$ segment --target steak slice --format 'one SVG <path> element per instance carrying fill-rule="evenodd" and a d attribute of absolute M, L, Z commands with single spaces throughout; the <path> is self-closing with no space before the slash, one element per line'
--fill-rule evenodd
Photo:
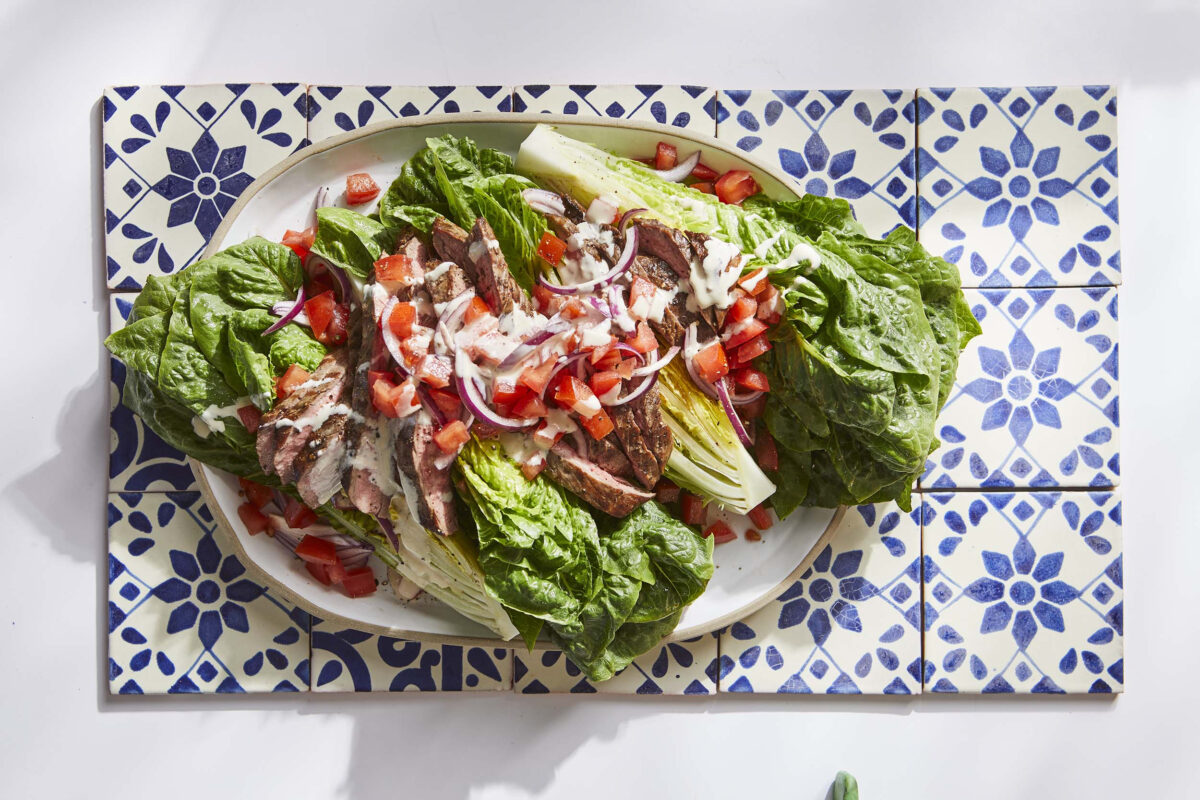
<path fill-rule="evenodd" d="M 347 460 L 347 430 L 353 416 L 350 412 L 331 415 L 320 428 L 310 435 L 302 451 L 295 461 L 295 467 L 301 474 L 295 484 L 305 504 L 313 509 L 325 503 L 341 489 Z"/>
<path fill-rule="evenodd" d="M 707 341 L 716 336 L 716 328 L 697 312 L 687 308 L 686 283 L 681 287 L 679 278 L 662 259 L 641 255 L 635 258 L 630 270 L 633 275 L 639 275 L 649 280 L 660 289 L 668 291 L 678 290 L 674 298 L 664 310 L 661 321 L 650 319 L 649 323 L 657 336 L 669 346 L 677 345 L 682 346 L 687 328 L 694 322 L 698 322 L 698 336 L 700 341 Z"/>
<path fill-rule="evenodd" d="M 594 463 L 583 458 L 566 443 L 561 441 L 547 452 L 547 472 L 558 483 L 597 509 L 614 517 L 624 517 L 639 505 L 653 498 L 653 494 L 639 490 L 629 483 L 605 471 Z"/>
<path fill-rule="evenodd" d="M 292 483 L 299 476 L 294 463 L 312 432 L 314 422 L 319 427 L 328 416 L 328 409 L 341 401 L 349 381 L 346 348 L 342 348 L 328 354 L 308 381 L 265 414 L 261 420 L 256 442 L 261 466 L 266 474 L 276 473 L 283 483 Z"/>
<path fill-rule="evenodd" d="M 383 491 L 378 445 L 383 438 L 390 454 L 390 427 L 387 420 L 375 409 L 370 397 L 368 371 L 374 369 L 382 369 L 386 363 L 387 352 L 376 324 L 373 282 L 369 282 L 364 290 L 365 306 L 352 321 L 349 345 L 352 352 L 357 354 L 357 366 L 353 377 L 351 406 L 355 414 L 350 420 L 346 437 L 349 468 L 344 474 L 343 485 L 353 506 L 360 511 L 375 516 L 385 514 L 391 500 Z M 382 467 L 390 473 L 390 457 Z"/>
<path fill-rule="evenodd" d="M 458 521 L 453 501 L 454 495 L 449 469 L 438 469 L 436 461 L 443 453 L 433 440 L 435 428 L 425 413 L 417 413 L 403 420 L 395 440 L 394 456 L 410 513 L 421 525 L 442 535 L 452 535 L 458 531 Z"/>
<path fill-rule="evenodd" d="M 601 439 L 588 442 L 588 458 L 596 463 L 600 468 L 613 475 L 624 478 L 634 478 L 634 472 L 629 459 L 626 455 L 615 433 L 611 433 Z"/>
<path fill-rule="evenodd" d="M 510 313 L 516 308 L 520 308 L 527 314 L 533 314 L 533 304 L 512 276 L 495 235 L 487 220 L 482 217 L 476 220 L 467 244 L 468 263 L 463 265 L 474 282 L 478 293 L 498 315 Z"/>
<path fill-rule="evenodd" d="M 454 262 L 464 267 L 468 267 L 467 247 L 468 233 L 444 217 L 440 217 L 432 224 L 431 235 L 434 250 L 442 260 Z"/>
<path fill-rule="evenodd" d="M 465 271 L 458 264 L 452 261 L 444 261 L 438 264 L 431 262 L 426 265 L 425 280 L 425 287 L 429 294 L 433 303 L 437 304 L 446 303 L 465 292 L 470 288 Z"/>
<path fill-rule="evenodd" d="M 635 411 L 629 407 L 637 401 L 610 408 L 609 412 L 615 429 L 614 432 L 626 454 L 630 463 L 634 477 L 646 488 L 653 488 L 661 475 L 661 468 L 643 432 L 639 426 L 640 422 Z"/>
<path fill-rule="evenodd" d="M 583 222 L 586 216 L 586 210 L 574 197 L 569 194 L 562 194 L 561 196 L 564 206 L 564 216 L 569 220 L 577 224 Z"/>
<path fill-rule="evenodd" d="M 662 260 L 682 279 L 690 279 L 691 265 L 697 258 L 692 242 L 687 233 L 670 227 L 656 220 L 649 219 L 635 221 L 639 234 L 639 251 Z"/>

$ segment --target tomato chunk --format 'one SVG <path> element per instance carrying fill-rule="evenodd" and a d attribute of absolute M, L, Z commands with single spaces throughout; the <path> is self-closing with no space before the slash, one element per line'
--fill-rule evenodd
<path fill-rule="evenodd" d="M 681 493 L 681 519 L 684 523 L 695 526 L 699 526 L 703 523 L 705 516 L 705 502 L 699 497 L 689 492 L 685 491 Z"/>
<path fill-rule="evenodd" d="M 349 205 L 358 205 L 368 202 L 376 198 L 380 192 L 380 188 L 368 173 L 353 173 L 346 178 L 346 198 Z"/>
<path fill-rule="evenodd" d="M 297 364 L 292 364 L 278 380 L 276 384 L 276 395 L 279 400 L 289 395 L 297 386 L 310 380 L 311 374 Z"/>
<path fill-rule="evenodd" d="M 564 374 L 557 383 L 554 396 L 555 401 L 562 407 L 571 409 L 585 418 L 591 418 L 602 412 L 599 400 L 587 385 L 572 375 Z"/>
<path fill-rule="evenodd" d="M 661 478 L 655 488 L 656 499 L 660 502 L 666 504 L 676 503 L 680 499 L 681 489 L 667 478 Z"/>
<path fill-rule="evenodd" d="M 756 296 L 769 285 L 768 274 L 764 268 L 760 267 L 745 275 L 738 280 L 738 286 L 752 296 Z"/>
<path fill-rule="evenodd" d="M 773 347 L 764 335 L 760 335 L 746 342 L 736 349 L 734 360 L 734 365 L 743 365 L 747 364 L 755 358 L 769 351 Z"/>
<path fill-rule="evenodd" d="M 248 532 L 252 535 L 260 533 L 266 530 L 269 524 L 269 518 L 252 502 L 247 502 L 240 505 L 237 510 L 242 522 L 246 527 Z"/>
<path fill-rule="evenodd" d="M 658 343 L 653 331 L 647 323 L 639 321 L 635 335 L 631 336 L 625 341 L 628 345 L 638 352 L 644 354 L 656 349 L 658 347 Z"/>
<path fill-rule="evenodd" d="M 521 471 L 526 480 L 533 482 L 542 471 L 545 467 L 546 463 L 544 459 L 533 462 L 532 460 L 526 462 L 521 465 Z"/>
<path fill-rule="evenodd" d="M 749 528 L 745 531 L 744 536 L 747 541 L 752 541 L 754 542 L 761 541 L 763 537 L 759 531 L 753 528 Z"/>
<path fill-rule="evenodd" d="M 676 166 L 678 154 L 675 146 L 665 142 L 661 141 L 657 143 L 655 158 L 655 169 L 660 170 L 669 170 Z"/>
<path fill-rule="evenodd" d="M 691 188 L 702 193 L 711 195 L 715 194 L 714 184 L 706 181 L 704 182 L 698 182 L 691 184 L 690 188 Z"/>
<path fill-rule="evenodd" d="M 239 407 L 236 412 L 239 418 L 246 430 L 252 433 L 256 432 L 261 422 L 261 412 L 253 404 Z"/>
<path fill-rule="evenodd" d="M 756 315 L 760 319 L 770 325 L 776 324 L 781 320 L 784 309 L 784 305 L 780 291 L 772 284 L 767 281 L 758 296 L 759 304 Z"/>
<path fill-rule="evenodd" d="M 608 370 L 612 369 L 621 362 L 622 358 L 621 351 L 617 349 L 615 342 L 611 342 L 605 345 L 602 345 L 593 349 L 589 357 L 589 361 L 597 370 Z"/>
<path fill-rule="evenodd" d="M 256 507 L 260 509 L 273 500 L 273 493 L 271 488 L 239 476 L 238 482 L 247 500 Z"/>
<path fill-rule="evenodd" d="M 769 384 L 767 376 L 762 372 L 751 367 L 743 367 L 735 370 L 732 375 L 733 380 L 736 385 L 743 387 L 752 391 L 769 391 Z"/>
<path fill-rule="evenodd" d="M 453 392 L 444 389 L 430 388 L 429 393 L 435 404 L 441 411 L 449 417 L 456 417 L 460 413 L 461 407 L 461 399 Z"/>
<path fill-rule="evenodd" d="M 441 450 L 446 453 L 454 453 L 471 437 L 465 424 L 460 420 L 455 420 L 442 427 L 433 437 L 434 441 Z"/>
<path fill-rule="evenodd" d="M 410 286 L 418 282 L 417 272 L 418 268 L 407 255 L 401 253 L 382 257 L 374 263 L 374 271 L 377 282 L 386 290 L 393 293 L 402 287 Z"/>
<path fill-rule="evenodd" d="M 657 289 L 652 282 L 640 275 L 635 275 L 632 280 L 629 294 L 628 307 L 631 315 L 636 319 L 645 319 L 649 314 Z"/>
<path fill-rule="evenodd" d="M 540 283 L 534 286 L 532 294 L 537 308 L 540 312 L 548 316 L 558 311 L 562 304 L 562 299 Z"/>
<path fill-rule="evenodd" d="M 594 439 L 602 439 L 614 430 L 614 424 L 608 414 L 602 409 L 590 418 L 583 417 L 580 421 L 582 425 Z"/>
<path fill-rule="evenodd" d="M 713 181 L 719 177 L 719 173 L 715 170 L 701 163 L 699 161 L 691 173 L 691 177 L 699 181 Z"/>
<path fill-rule="evenodd" d="M 370 567 L 363 567 L 347 571 L 342 581 L 342 589 L 349 597 L 354 598 L 368 596 L 374 593 L 377 587 L 374 574 Z"/>
<path fill-rule="evenodd" d="M 510 376 L 497 376 L 493 383 L 492 402 L 497 405 L 504 406 L 510 406 L 522 397 L 523 391 L 518 381 L 514 381 Z"/>
<path fill-rule="evenodd" d="M 295 551 L 297 556 L 308 562 L 327 565 L 338 564 L 338 558 L 335 544 L 329 540 L 307 534 L 302 538 Z"/>
<path fill-rule="evenodd" d="M 730 325 L 754 316 L 759 304 L 751 296 L 740 296 L 728 310 L 725 323 L 726 327 Z"/>
<path fill-rule="evenodd" d="M 307 570 L 311 576 L 323 585 L 330 587 L 332 580 L 329 574 L 327 565 L 305 561 L 304 563 Z"/>
<path fill-rule="evenodd" d="M 700 351 L 693 357 L 693 365 L 703 379 L 711 383 L 728 374 L 729 366 L 725 350 L 719 343 L 714 342 Z"/>
<path fill-rule="evenodd" d="M 583 316 L 587 313 L 587 308 L 581 299 L 571 295 L 564 300 L 560 312 L 561 316 L 567 319 L 574 319 Z"/>
<path fill-rule="evenodd" d="M 518 383 L 540 396 L 544 391 L 556 364 L 556 358 L 551 358 L 539 365 L 526 367 L 518 378 Z"/>
<path fill-rule="evenodd" d="M 754 318 L 749 318 L 728 327 L 722 336 L 722 340 L 725 347 L 734 349 L 756 337 L 768 330 L 768 325 L 761 320 Z"/>
<path fill-rule="evenodd" d="M 423 357 L 416 372 L 417 379 L 432 387 L 439 388 L 444 388 L 449 385 L 452 377 L 452 365 L 447 357 L 430 354 Z"/>
<path fill-rule="evenodd" d="M 315 226 L 302 231 L 296 231 L 289 229 L 285 232 L 281 243 L 293 250 L 302 261 L 306 259 L 313 245 L 315 238 Z"/>
<path fill-rule="evenodd" d="M 611 368 L 625 380 L 632 380 L 634 372 L 639 365 L 635 359 L 631 358 L 622 360 Z"/>
<path fill-rule="evenodd" d="M 287 496 L 282 515 L 290 528 L 302 529 L 316 522 L 318 518 L 314 512 L 300 501 Z"/>
<path fill-rule="evenodd" d="M 464 325 L 469 324 L 479 317 L 486 315 L 491 314 L 491 309 L 481 297 L 475 296 L 469 302 L 464 312 L 463 319 Z"/>
<path fill-rule="evenodd" d="M 595 395 L 600 396 L 605 394 L 615 386 L 621 383 L 621 376 L 614 371 L 602 371 L 594 374 L 589 381 L 590 387 Z"/>
<path fill-rule="evenodd" d="M 765 470 L 772 471 L 777 471 L 779 467 L 778 452 L 775 440 L 765 428 L 760 428 L 757 434 L 755 442 L 755 457 L 760 467 Z"/>
<path fill-rule="evenodd" d="M 756 529 L 761 530 L 769 529 L 772 525 L 772 521 L 769 513 L 763 504 L 759 504 L 749 512 L 748 516 Z"/>
<path fill-rule="evenodd" d="M 538 254 L 549 263 L 555 266 L 559 265 L 567 247 L 566 243 L 550 232 L 544 232 L 541 237 L 537 249 Z"/>
<path fill-rule="evenodd" d="M 348 304 L 338 303 L 334 291 L 330 290 L 305 301 L 304 310 L 312 328 L 314 337 L 323 344 L 335 345 L 344 343 L 347 338 L 347 327 L 349 316 Z"/>
<path fill-rule="evenodd" d="M 533 392 L 526 391 L 522 397 L 512 405 L 513 414 L 519 418 L 528 419 L 543 417 L 547 414 L 548 409 L 543 399 Z"/>
<path fill-rule="evenodd" d="M 389 373 L 381 373 L 371 372 L 368 377 L 373 407 L 387 418 L 396 418 L 397 414 L 395 408 L 394 397 L 397 387 Z"/>
<path fill-rule="evenodd" d="M 719 520 L 708 527 L 703 534 L 706 537 L 713 537 L 715 544 L 721 545 L 738 538 L 729 525 L 723 521 Z"/>
<path fill-rule="evenodd" d="M 757 193 L 761 190 L 749 171 L 741 170 L 730 170 L 721 176 L 715 183 L 715 193 L 722 202 L 730 204 L 739 204 L 748 197 Z"/>

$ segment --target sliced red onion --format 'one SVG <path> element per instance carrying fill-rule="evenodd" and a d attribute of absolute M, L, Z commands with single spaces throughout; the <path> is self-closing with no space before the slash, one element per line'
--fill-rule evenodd
<path fill-rule="evenodd" d="M 396 533 L 390 519 L 385 516 L 378 516 L 376 519 L 382 532 L 383 532 L 394 551 L 398 552 L 400 544 Z"/>
<path fill-rule="evenodd" d="M 551 283 L 543 276 L 538 276 L 538 283 L 553 293 L 563 295 L 573 295 L 580 292 L 586 292 L 598 286 L 610 284 L 631 266 L 637 253 L 639 236 L 638 229 L 634 227 L 626 238 L 624 248 L 614 267 L 606 274 L 590 281 L 568 286 L 561 286 Z"/>
<path fill-rule="evenodd" d="M 476 295 L 473 289 L 469 289 L 448 302 L 439 318 L 435 331 L 435 337 L 439 337 L 448 351 L 453 352 L 455 348 L 454 336 L 458 330 L 458 326 L 470 300 Z"/>
<path fill-rule="evenodd" d="M 539 398 L 544 398 L 546 391 L 554 384 L 554 380 L 560 372 L 568 366 L 582 359 L 590 356 L 590 352 L 584 351 L 578 351 L 574 353 L 560 358 L 559 362 L 552 370 L 543 389 L 539 394 Z"/>
<path fill-rule="evenodd" d="M 742 406 L 752 403 L 761 397 L 766 392 L 759 390 L 743 395 L 739 395 L 735 393 L 730 394 L 731 403 L 735 406 Z"/>
<path fill-rule="evenodd" d="M 701 155 L 701 151 L 697 150 L 673 168 L 666 170 L 655 170 L 656 175 L 662 179 L 671 182 L 680 182 L 690 175 L 700 161 Z"/>
<path fill-rule="evenodd" d="M 390 317 L 396 307 L 400 301 L 398 297 L 392 297 L 385 305 L 380 315 L 380 328 L 383 340 L 399 371 L 404 375 L 408 374 L 399 341 L 389 323 Z"/>
<path fill-rule="evenodd" d="M 530 188 L 523 191 L 522 195 L 528 205 L 535 210 L 545 214 L 564 215 L 565 211 L 564 202 L 558 194 L 546 190 Z"/>
<path fill-rule="evenodd" d="M 466 380 L 460 376 L 456 376 L 456 380 L 459 396 L 474 415 L 485 422 L 495 427 L 505 430 L 520 430 L 530 425 L 533 420 L 522 420 L 503 416 L 489 407 L 483 395 L 482 390 L 475 380 Z"/>
<path fill-rule="evenodd" d="M 447 423 L 448 419 L 446 415 L 433 399 L 429 392 L 428 388 L 422 383 L 418 383 L 416 391 L 419 400 L 422 406 L 431 417 L 436 421 L 439 426 L 443 426 Z"/>
<path fill-rule="evenodd" d="M 612 203 L 598 195 L 591 203 L 586 212 L 586 220 L 595 224 L 612 223 L 617 216 L 618 208 Z"/>
<path fill-rule="evenodd" d="M 694 384 L 714 400 L 718 398 L 711 384 L 700 375 L 693 362 L 693 356 L 703 348 L 698 343 L 698 323 L 694 322 L 685 331 L 684 354 L 684 362 L 687 370 Z"/>
<path fill-rule="evenodd" d="M 503 370 L 515 365 L 532 353 L 537 347 L 556 335 L 570 330 L 572 326 L 556 314 L 548 321 L 547 325 L 534 333 L 520 344 L 499 363 L 498 369 Z"/>
<path fill-rule="evenodd" d="M 612 318 L 613 315 L 611 309 L 608 304 L 607 304 L 599 298 L 594 296 L 588 296 L 589 303 L 605 318 Z"/>
<path fill-rule="evenodd" d="M 663 357 L 657 359 L 657 350 L 645 355 L 645 358 L 651 361 L 644 366 L 635 369 L 633 373 L 634 377 L 649 374 L 656 373 L 668 364 L 680 351 L 681 347 L 677 345 L 670 348 Z"/>
<path fill-rule="evenodd" d="M 608 298 L 613 320 L 622 330 L 628 333 L 633 333 L 636 329 L 636 322 L 628 312 L 622 286 L 609 286 Z"/>
<path fill-rule="evenodd" d="M 631 346 L 623 342 L 619 342 L 614 345 L 614 349 L 628 354 L 637 359 L 644 364 L 645 361 L 645 354 L 643 354 Z"/>
<path fill-rule="evenodd" d="M 726 381 L 723 377 L 717 381 L 715 388 L 723 409 L 730 421 L 740 441 L 747 447 L 752 446 L 753 442 L 743 425 L 730 398 Z"/>
<path fill-rule="evenodd" d="M 624 233 L 630 221 L 636 216 L 648 212 L 648 209 L 644 208 L 636 208 L 625 212 L 621 217 L 617 227 L 622 234 Z"/>
<path fill-rule="evenodd" d="M 304 287 L 301 286 L 294 301 L 289 304 L 285 302 L 276 304 L 272 308 L 272 314 L 284 314 L 279 320 L 262 332 L 263 337 L 272 334 L 302 314 L 306 297 Z M 306 316 L 302 323 L 298 321 L 297 324 L 309 324 Z"/>
<path fill-rule="evenodd" d="M 657 382 L 657 373 L 652 373 L 642 379 L 640 383 L 624 397 L 619 398 L 612 403 L 608 404 L 610 407 L 622 405 L 637 399 L 646 393 Z"/>

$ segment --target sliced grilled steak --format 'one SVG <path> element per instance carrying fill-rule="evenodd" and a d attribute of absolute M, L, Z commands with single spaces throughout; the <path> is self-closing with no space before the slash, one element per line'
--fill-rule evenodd
<path fill-rule="evenodd" d="M 624 478 L 634 478 L 634 473 L 630 461 L 623 450 L 619 440 L 614 432 L 599 440 L 591 440 L 588 444 L 587 456 L 605 471 L 613 475 Z"/>
<path fill-rule="evenodd" d="M 467 243 L 468 263 L 463 265 L 474 282 L 478 293 L 498 315 L 509 313 L 519 307 L 527 314 L 533 314 L 533 304 L 512 276 L 491 226 L 483 217 L 477 219 Z"/>
<path fill-rule="evenodd" d="M 605 471 L 594 463 L 583 458 L 565 442 L 559 442 L 547 454 L 547 471 L 554 480 L 599 510 L 614 517 L 624 517 L 639 505 L 652 498 L 653 494 L 639 490 L 629 483 Z"/>
<path fill-rule="evenodd" d="M 630 269 L 632 274 L 647 278 L 659 288 L 668 291 L 679 290 L 672 301 L 665 309 L 661 321 L 650 320 L 650 324 L 657 336 L 669 346 L 676 345 L 682 346 L 686 329 L 693 322 L 698 322 L 698 333 L 700 341 L 707 341 L 716 335 L 715 327 L 697 312 L 687 309 L 687 301 L 686 282 L 681 286 L 681 281 L 663 260 L 648 256 L 638 255 Z"/>
<path fill-rule="evenodd" d="M 387 419 L 380 415 L 371 401 L 369 387 L 368 370 L 381 369 L 386 363 L 387 353 L 377 326 L 373 282 L 369 282 L 363 293 L 368 303 L 353 322 L 349 344 L 351 351 L 357 354 L 351 405 L 356 414 L 351 420 L 347 434 L 349 467 L 344 476 L 344 487 L 355 508 L 374 517 L 387 512 L 389 498 L 380 487 L 391 479 L 378 473 L 383 469 L 390 473 L 390 456 L 381 463 L 378 447 L 382 440 L 386 447 L 384 452 L 390 453 L 390 427 Z"/>
<path fill-rule="evenodd" d="M 438 469 L 435 462 L 443 453 L 433 440 L 434 426 L 422 412 L 402 420 L 395 442 L 394 458 L 404 487 L 404 493 L 410 511 L 423 526 L 442 535 L 452 535 L 458 531 L 458 522 L 453 500 L 454 496 L 449 469 Z"/>
<path fill-rule="evenodd" d="M 547 214 L 546 219 L 552 232 L 565 243 L 574 235 L 579 231 L 576 223 L 566 217 L 553 214 Z"/>
<path fill-rule="evenodd" d="M 640 398 L 626 405 L 631 407 L 647 444 L 659 465 L 660 471 L 664 469 L 673 449 L 673 436 L 662 415 L 660 394 L 657 386 L 653 386 Z"/>
<path fill-rule="evenodd" d="M 468 266 L 467 247 L 468 233 L 444 217 L 440 217 L 433 223 L 431 234 L 434 250 L 442 260 L 454 262 L 464 267 Z"/>
<path fill-rule="evenodd" d="M 316 508 L 329 500 L 342 488 L 343 474 L 347 465 L 347 430 L 353 415 L 345 413 L 331 416 L 319 429 L 310 435 L 302 451 L 295 461 L 295 467 L 301 474 L 295 484 L 305 504 L 312 508 Z"/>
<path fill-rule="evenodd" d="M 437 304 L 448 302 L 466 291 L 469 287 L 466 274 L 460 266 L 452 261 L 444 261 L 440 263 L 431 262 L 426 264 L 425 281 L 425 287 L 429 294 L 433 303 Z"/>
<path fill-rule="evenodd" d="M 678 277 L 684 279 L 690 278 L 691 265 L 697 256 L 688 233 L 670 227 L 657 220 L 648 219 L 635 221 L 639 234 L 639 251 L 643 253 L 665 261 Z"/>
<path fill-rule="evenodd" d="M 564 206 L 564 216 L 570 221 L 578 224 L 584 221 L 586 214 L 585 208 L 569 194 L 561 194 Z"/>
<path fill-rule="evenodd" d="M 630 408 L 633 402 L 614 407 L 609 410 L 614 427 L 614 432 L 627 456 L 635 478 L 646 488 L 652 488 L 661 476 L 661 468 L 640 426 L 640 421 L 637 414 Z"/>
<path fill-rule="evenodd" d="M 328 354 L 308 381 L 263 416 L 256 441 L 261 466 L 266 474 L 275 472 L 283 483 L 293 483 L 299 475 L 295 462 L 312 433 L 314 423 L 319 427 L 330 417 L 329 409 L 341 402 L 349 382 L 347 348 L 341 348 Z"/>

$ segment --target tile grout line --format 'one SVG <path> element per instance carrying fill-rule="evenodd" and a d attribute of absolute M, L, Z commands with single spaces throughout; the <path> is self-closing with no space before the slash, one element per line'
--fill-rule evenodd
<path fill-rule="evenodd" d="M 919 533 L 920 537 L 920 567 L 919 571 L 921 595 L 920 606 L 920 635 L 919 670 L 922 695 L 926 694 L 926 632 L 926 591 L 925 570 L 926 560 L 925 539 L 926 517 L 924 492 L 918 488 L 918 495 L 920 499 L 919 511 L 920 517 Z"/>

